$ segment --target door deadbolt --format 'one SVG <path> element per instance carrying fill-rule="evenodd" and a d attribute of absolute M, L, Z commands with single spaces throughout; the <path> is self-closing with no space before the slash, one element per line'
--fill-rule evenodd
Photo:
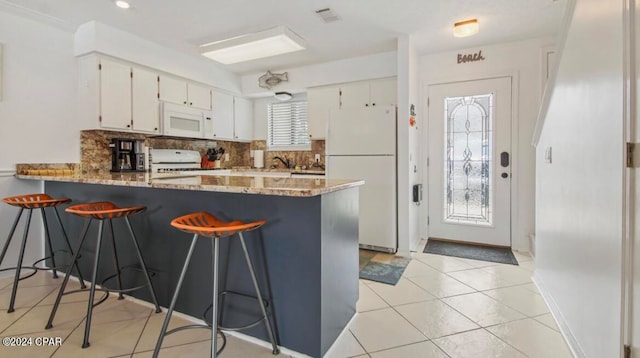
<path fill-rule="evenodd" d="M 508 173 L 502 173 L 501 176 L 503 178 L 508 178 L 509 174 L 508 176 Z"/>

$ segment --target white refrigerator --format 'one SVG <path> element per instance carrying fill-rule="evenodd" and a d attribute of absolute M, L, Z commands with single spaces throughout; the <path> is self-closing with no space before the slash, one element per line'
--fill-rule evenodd
<path fill-rule="evenodd" d="M 375 250 L 395 253 L 397 249 L 397 206 L 396 193 L 397 189 L 396 168 L 396 106 L 384 106 L 376 108 L 368 108 L 348 110 L 333 110 L 329 113 L 326 146 L 326 175 L 328 179 L 360 179 L 366 182 L 360 187 L 359 204 L 359 239 L 360 247 Z"/>

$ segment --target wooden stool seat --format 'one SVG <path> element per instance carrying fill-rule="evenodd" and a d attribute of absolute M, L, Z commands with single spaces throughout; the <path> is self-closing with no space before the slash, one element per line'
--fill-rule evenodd
<path fill-rule="evenodd" d="M 207 237 L 221 237 L 232 236 L 241 231 L 249 231 L 254 230 L 265 224 L 267 220 L 260 220 L 247 223 L 237 220 L 226 222 L 219 219 L 213 215 L 207 212 L 197 212 L 176 218 L 171 221 L 171 225 L 176 228 L 189 233 Z"/>
<path fill-rule="evenodd" d="M 28 194 L 24 195 L 20 195 L 2 198 L 2 202 L 7 204 L 25 209 L 43 208 L 48 207 L 52 207 L 71 202 L 71 199 L 67 198 L 52 198 L 46 194 Z"/>
<path fill-rule="evenodd" d="M 139 213 L 145 210 L 146 206 L 137 206 L 121 208 L 110 202 L 102 201 L 104 202 L 96 202 L 79 204 L 68 207 L 65 211 L 85 218 L 100 220 L 111 219 L 129 216 Z"/>

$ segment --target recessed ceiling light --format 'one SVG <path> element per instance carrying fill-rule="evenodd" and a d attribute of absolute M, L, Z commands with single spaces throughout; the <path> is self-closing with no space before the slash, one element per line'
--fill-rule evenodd
<path fill-rule="evenodd" d="M 232 38 L 205 44 L 200 46 L 200 53 L 204 56 L 224 64 L 230 64 L 268 57 L 301 50 L 304 50 L 306 45 L 303 39 L 283 25 L 269 30 L 238 36 Z"/>
<path fill-rule="evenodd" d="M 466 37 L 474 35 L 479 32 L 479 27 L 478 20 L 474 18 L 475 19 L 464 20 L 466 21 L 456 22 L 454 25 L 453 33 L 455 37 Z"/>
<path fill-rule="evenodd" d="M 130 8 L 130 4 L 126 1 L 122 0 L 117 0 L 119 1 L 115 1 L 116 6 L 117 6 L 124 9 L 128 9 Z"/>

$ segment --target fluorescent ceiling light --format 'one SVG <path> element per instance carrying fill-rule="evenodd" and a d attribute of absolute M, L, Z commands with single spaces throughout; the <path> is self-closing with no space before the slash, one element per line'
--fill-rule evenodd
<path fill-rule="evenodd" d="M 114 3 L 119 7 L 125 9 L 126 9 L 130 8 L 130 4 L 127 1 L 119 0 Z"/>
<path fill-rule="evenodd" d="M 478 20 L 474 18 L 474 19 L 467 20 L 455 23 L 454 26 L 453 33 L 455 37 L 466 37 L 474 35 L 479 32 L 479 25 Z"/>
<path fill-rule="evenodd" d="M 202 55 L 221 63 L 226 64 L 230 64 L 268 57 L 286 53 L 304 50 L 306 45 L 303 39 L 287 28 L 283 26 L 279 26 L 270 30 L 239 36 L 224 40 L 205 44 L 200 46 L 200 51 Z"/>

